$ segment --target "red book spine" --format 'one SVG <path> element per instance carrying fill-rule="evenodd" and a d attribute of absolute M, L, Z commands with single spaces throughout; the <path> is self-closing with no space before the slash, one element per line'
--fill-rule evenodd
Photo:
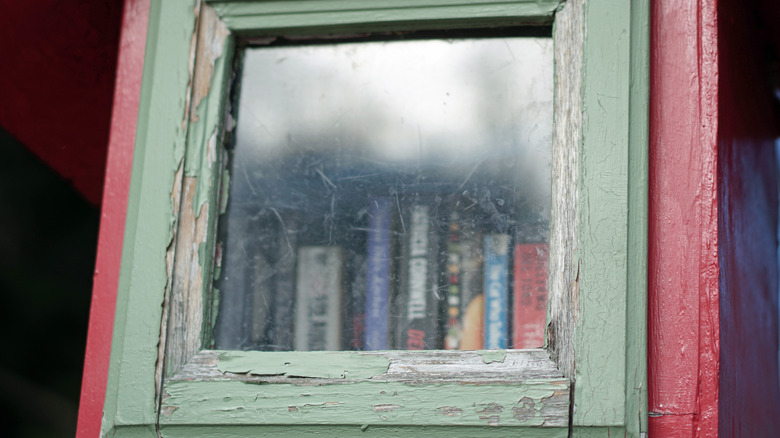
<path fill-rule="evenodd" d="M 532 244 L 516 244 L 514 251 L 514 279 L 513 302 L 513 348 L 518 349 L 541 348 L 544 343 L 544 333 L 546 322 L 548 289 L 547 285 L 549 252 L 549 247 L 547 243 L 536 243 Z"/>

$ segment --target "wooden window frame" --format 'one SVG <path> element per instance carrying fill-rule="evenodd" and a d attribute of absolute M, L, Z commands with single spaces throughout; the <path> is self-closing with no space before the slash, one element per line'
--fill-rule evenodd
<path fill-rule="evenodd" d="M 372 429 L 394 436 L 424 425 L 427 431 L 452 433 L 453 426 L 470 435 L 517 433 L 519 427 L 540 436 L 566 436 L 572 427 L 578 435 L 600 436 L 623 431 L 634 437 L 646 431 L 646 273 L 649 11 L 647 0 L 615 4 L 602 0 L 398 0 L 213 1 L 155 1 L 151 11 L 109 375 L 104 414 L 103 434 L 173 436 L 229 429 L 235 433 L 310 433 L 326 426 L 329 434 L 352 435 Z M 556 73 L 548 344 L 546 349 L 417 354 L 408 352 L 217 352 L 201 349 L 210 339 L 213 273 L 215 221 L 221 209 L 220 179 L 226 162 L 219 146 L 226 131 L 226 105 L 235 39 L 287 35 L 522 25 L 553 24 Z"/>

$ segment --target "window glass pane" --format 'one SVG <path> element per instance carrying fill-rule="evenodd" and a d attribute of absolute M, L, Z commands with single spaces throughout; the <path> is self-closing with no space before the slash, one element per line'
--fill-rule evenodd
<path fill-rule="evenodd" d="M 220 219 L 220 273 L 214 287 L 220 291 L 215 340 L 216 349 L 324 350 L 540 348 L 546 312 L 547 247 L 550 201 L 553 67 L 551 38 L 508 37 L 504 38 L 370 42 L 246 48 L 238 94 L 237 123 L 230 167 L 228 209 Z"/>

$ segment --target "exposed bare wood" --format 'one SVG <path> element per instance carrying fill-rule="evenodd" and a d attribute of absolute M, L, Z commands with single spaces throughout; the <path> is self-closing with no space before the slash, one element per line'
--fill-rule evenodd
<path fill-rule="evenodd" d="M 198 122 L 197 108 L 203 98 L 207 96 L 210 90 L 216 61 L 222 54 L 225 39 L 229 36 L 229 30 L 218 18 L 213 8 L 207 5 L 202 5 L 200 11 L 197 45 L 192 84 L 191 105 L 189 116 L 191 122 Z"/>
<path fill-rule="evenodd" d="M 550 235 L 549 288 L 549 322 L 547 330 L 547 344 L 552 357 L 565 376 L 573 378 L 574 364 L 574 329 L 577 320 L 578 286 L 578 223 L 579 211 L 577 190 L 579 175 L 579 150 L 581 143 L 582 112 L 581 107 L 581 77 L 584 33 L 583 28 L 584 0 L 568 0 L 557 13 L 554 28 L 555 50 L 555 84 L 553 152 L 552 219 Z"/>
<path fill-rule="evenodd" d="M 175 257 L 173 269 L 168 275 L 172 280 L 172 290 L 166 310 L 167 342 L 160 341 L 162 346 L 167 343 L 166 362 L 167 374 L 176 373 L 202 346 L 201 332 L 204 326 L 204 315 L 208 313 L 204 301 L 204 275 L 211 271 L 205 267 L 209 260 L 201 260 L 199 249 L 207 242 L 210 229 L 210 202 L 200 202 L 202 184 L 199 179 L 213 177 L 190 171 L 191 167 L 195 169 L 204 164 L 210 169 L 216 160 L 217 136 L 215 131 L 204 145 L 190 145 L 189 148 L 203 148 L 203 154 L 188 154 L 185 160 L 200 159 L 204 163 L 185 163 L 186 174 L 181 183 L 181 205 L 176 202 L 173 210 L 179 213 L 174 252 L 169 252 L 169 257 Z M 208 94 L 211 86 L 216 61 L 221 55 L 229 32 L 209 6 L 201 5 L 195 10 L 199 15 L 193 43 L 190 88 L 188 93 L 189 105 L 185 121 L 193 126 L 198 122 L 197 107 Z"/>
<path fill-rule="evenodd" d="M 203 263 L 199 259 L 198 246 L 206 241 L 208 229 L 208 204 L 204 204 L 196 216 L 193 205 L 198 182 L 198 177 L 184 177 L 182 199 L 176 245 L 176 259 L 173 275 L 173 288 L 175 292 L 169 300 L 168 342 L 167 359 L 168 374 L 177 370 L 193 355 L 201 348 L 200 329 L 203 323 Z"/>
<path fill-rule="evenodd" d="M 532 380 L 566 380 L 544 349 L 537 350 L 507 350 L 505 356 L 496 361 L 481 351 L 428 351 L 423 353 L 411 351 L 388 351 L 355 353 L 361 356 L 384 357 L 389 363 L 386 371 L 370 377 L 371 380 L 380 380 L 423 383 L 453 381 L 468 382 L 522 382 Z M 196 355 L 175 375 L 170 377 L 170 381 L 209 380 L 240 380 L 248 382 L 269 382 L 315 385 L 357 382 L 364 379 L 345 378 L 341 379 L 306 378 L 283 375 L 258 375 L 251 373 L 240 373 L 222 372 L 217 366 L 221 351 L 203 350 Z M 283 358 L 285 353 L 269 353 Z"/>
<path fill-rule="evenodd" d="M 160 333 L 160 341 L 157 347 L 158 349 L 157 362 L 155 366 L 155 382 L 158 398 L 161 393 L 163 381 L 163 375 L 165 353 L 167 348 L 166 340 L 167 338 L 169 306 L 170 299 L 173 294 L 173 277 L 175 250 L 177 240 L 176 235 L 177 228 L 176 226 L 180 204 L 182 188 L 182 182 L 184 170 L 183 161 L 181 161 L 174 177 L 174 184 L 171 193 L 171 199 L 173 206 L 174 218 L 172 218 L 171 235 L 166 252 L 166 263 L 167 281 L 165 295 L 163 299 L 161 324 Z"/>

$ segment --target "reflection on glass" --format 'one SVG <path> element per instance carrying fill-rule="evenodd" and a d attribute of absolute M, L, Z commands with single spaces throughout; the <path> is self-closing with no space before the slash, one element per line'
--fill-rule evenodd
<path fill-rule="evenodd" d="M 214 286 L 220 291 L 215 340 L 216 349 L 331 350 L 531 348 L 541 346 L 546 308 L 547 246 L 550 203 L 553 66 L 550 38 L 505 38 L 373 42 L 254 48 L 245 50 L 238 103 L 235 147 L 230 168 L 228 210 L 220 219 L 221 273 Z"/>

